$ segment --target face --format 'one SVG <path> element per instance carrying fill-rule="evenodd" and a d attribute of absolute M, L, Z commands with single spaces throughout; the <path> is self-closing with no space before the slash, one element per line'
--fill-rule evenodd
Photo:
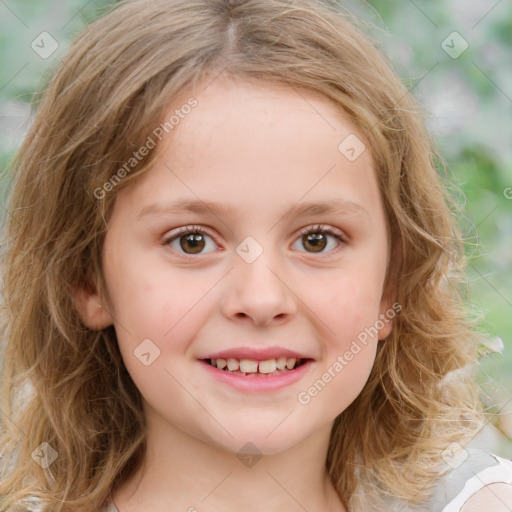
<path fill-rule="evenodd" d="M 263 453 L 275 453 L 297 444 L 334 420 L 360 393 L 372 368 L 378 342 L 390 333 L 391 321 L 379 321 L 391 306 L 382 299 L 388 256 L 386 220 L 369 150 L 362 150 L 364 137 L 334 104 L 310 92 L 219 78 L 201 92 L 193 92 L 199 104 L 175 126 L 173 132 L 156 147 L 158 158 L 154 166 L 132 185 L 120 191 L 111 216 L 103 254 L 104 271 L 111 304 L 88 318 L 90 323 L 114 324 L 125 366 L 143 396 L 148 422 L 158 423 L 233 452 L 250 441 Z M 169 117 L 186 99 L 169 107 Z"/>

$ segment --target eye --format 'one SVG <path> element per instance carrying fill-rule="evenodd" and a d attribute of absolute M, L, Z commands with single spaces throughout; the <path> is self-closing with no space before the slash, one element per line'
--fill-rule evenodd
<path fill-rule="evenodd" d="M 301 242 L 306 251 L 298 251 L 301 252 L 309 252 L 314 253 L 331 252 L 346 241 L 343 233 L 333 229 L 320 225 L 304 228 L 300 233 L 300 238 L 296 242 Z M 330 250 L 325 251 L 326 247 Z"/>
<path fill-rule="evenodd" d="M 215 251 L 216 245 L 211 236 L 210 237 L 201 226 L 186 226 L 168 234 L 162 242 L 162 245 L 167 245 L 177 252 L 187 256 L 199 255 Z M 337 248 L 346 241 L 344 234 L 333 229 L 322 225 L 318 225 L 305 228 L 299 232 L 299 239 L 294 243 L 301 242 L 306 251 L 297 250 L 301 252 L 320 253 L 331 252 Z"/>
<path fill-rule="evenodd" d="M 214 252 L 216 245 L 212 238 L 206 233 L 204 229 L 199 226 L 186 226 L 170 233 L 162 242 L 163 245 L 169 245 L 174 250 L 179 253 L 182 252 L 186 255 L 190 255 L 201 254 L 205 252 Z M 204 251 L 205 247 L 210 247 L 211 251 Z"/>

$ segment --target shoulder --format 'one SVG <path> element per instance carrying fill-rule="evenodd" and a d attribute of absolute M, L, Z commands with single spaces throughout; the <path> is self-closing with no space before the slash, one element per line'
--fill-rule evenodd
<path fill-rule="evenodd" d="M 457 481 L 458 490 L 455 496 L 451 496 L 449 502 L 442 508 L 442 512 L 479 512 L 491 510 L 495 512 L 512 512 L 512 461 L 500 457 L 496 455 L 486 454 L 492 460 L 492 464 L 486 463 L 484 467 L 474 464 L 466 466 L 467 471 L 461 472 L 454 472 L 450 479 Z"/>
<path fill-rule="evenodd" d="M 512 509 L 512 484 L 500 483 L 493 483 L 485 486 L 477 492 L 468 500 L 460 510 L 460 512 L 488 512 L 488 510 L 492 510 L 492 512 L 510 512 Z"/>
<path fill-rule="evenodd" d="M 512 509 L 512 484 L 502 483 L 494 483 L 485 486 L 470 497 L 460 510 L 460 512 L 488 512 L 490 509 L 493 512 L 510 512 Z"/>

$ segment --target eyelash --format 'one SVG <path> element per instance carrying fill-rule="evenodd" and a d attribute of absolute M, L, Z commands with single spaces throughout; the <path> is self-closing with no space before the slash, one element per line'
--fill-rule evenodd
<path fill-rule="evenodd" d="M 306 235 L 320 232 L 334 237 L 340 245 L 347 243 L 347 238 L 343 233 L 322 224 L 318 224 L 306 227 L 301 229 L 298 234 L 296 240 L 301 238 Z M 168 246 L 172 241 L 188 234 L 202 234 L 214 239 L 204 228 L 198 225 L 190 225 L 179 229 L 178 232 L 173 232 L 165 237 L 161 242 L 163 246 Z M 187 258 L 196 258 L 202 254 L 194 255 L 179 252 L 180 256 Z M 339 251 L 339 246 L 329 252 L 319 252 L 320 255 L 330 254 Z M 315 254 L 314 252 L 300 251 L 309 254 Z"/>
<path fill-rule="evenodd" d="M 314 233 L 318 233 L 320 232 L 329 235 L 333 236 L 341 245 L 347 242 L 346 236 L 341 232 L 330 227 L 322 224 L 315 225 L 304 228 L 301 229 L 298 234 L 298 239 L 306 235 Z M 333 252 L 332 250 L 328 252 Z M 319 254 L 324 254 L 323 252 Z"/>

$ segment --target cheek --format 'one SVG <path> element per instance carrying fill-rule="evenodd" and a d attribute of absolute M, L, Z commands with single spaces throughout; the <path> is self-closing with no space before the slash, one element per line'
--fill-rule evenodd
<path fill-rule="evenodd" d="M 332 282 L 328 292 L 324 292 L 316 297 L 319 316 L 322 322 L 322 354 L 320 365 L 313 381 L 308 383 L 309 388 L 304 388 L 297 398 L 299 403 L 317 408 L 332 419 L 336 417 L 352 403 L 364 388 L 374 363 L 378 341 L 377 330 L 375 326 L 379 313 L 380 296 L 377 288 L 365 287 L 351 275 L 337 280 L 335 288 Z"/>
<path fill-rule="evenodd" d="M 173 390 L 173 380 L 164 371 L 175 368 L 177 361 L 188 357 L 198 333 L 211 316 L 213 306 L 211 290 L 219 277 L 215 275 L 207 275 L 193 279 L 186 273 L 159 268 L 158 264 L 137 267 L 123 263 L 116 268 L 116 275 L 120 279 L 114 280 L 116 301 L 115 306 L 116 331 L 119 347 L 127 369 L 143 394 L 148 390 L 153 394 L 162 382 L 167 382 Z M 153 361 L 146 367 L 140 356 L 149 352 L 150 356 L 145 358 Z"/>
<path fill-rule="evenodd" d="M 379 316 L 381 282 L 376 279 L 366 279 L 363 273 L 352 272 L 344 275 L 324 288 L 323 292 L 317 294 L 316 299 L 319 317 L 321 318 L 323 327 L 322 362 L 320 370 L 320 376 L 315 385 L 317 389 L 311 389 L 312 393 L 322 391 L 322 402 L 329 405 L 333 419 L 354 400 L 364 387 L 374 363 L 378 340 L 378 331 L 375 326 Z"/>
<path fill-rule="evenodd" d="M 377 344 L 373 340 L 364 344 L 356 342 L 348 345 L 344 351 L 340 350 L 328 361 L 319 377 L 314 381 L 313 386 L 308 390 L 310 397 L 318 396 L 317 406 L 329 411 L 329 417 L 333 419 L 346 409 L 357 397 L 363 389 L 367 381 L 374 363 Z"/>
<path fill-rule="evenodd" d="M 334 342 L 341 348 L 350 340 L 357 336 L 361 331 L 374 325 L 378 318 L 381 295 L 381 283 L 377 280 L 365 279 L 363 274 L 359 274 L 355 272 L 348 272 L 324 285 L 311 299 L 315 305 L 312 309 L 317 313 L 324 323 L 328 339 L 338 340 Z"/>
<path fill-rule="evenodd" d="M 180 396 L 183 390 L 178 383 L 184 380 L 181 371 L 181 364 L 177 366 L 177 361 L 183 362 L 200 328 L 208 316 L 208 302 L 200 300 L 206 293 L 208 288 L 180 286 L 180 281 L 174 278 L 172 288 L 167 287 L 165 282 L 139 281 L 141 285 L 122 305 L 118 312 L 122 320 L 117 321 L 116 330 L 119 347 L 127 370 L 146 401 L 156 407 L 168 401 L 170 396 Z"/>
<path fill-rule="evenodd" d="M 154 337 L 162 342 L 168 338 L 170 332 L 185 321 L 189 314 L 207 293 L 212 285 L 208 278 L 191 280 L 188 274 L 172 268 L 161 257 L 149 258 L 147 254 L 138 255 L 135 249 L 121 251 L 123 246 L 118 246 L 110 254 L 110 258 L 105 265 L 107 281 L 113 304 L 113 314 L 117 323 L 136 338 Z"/>

